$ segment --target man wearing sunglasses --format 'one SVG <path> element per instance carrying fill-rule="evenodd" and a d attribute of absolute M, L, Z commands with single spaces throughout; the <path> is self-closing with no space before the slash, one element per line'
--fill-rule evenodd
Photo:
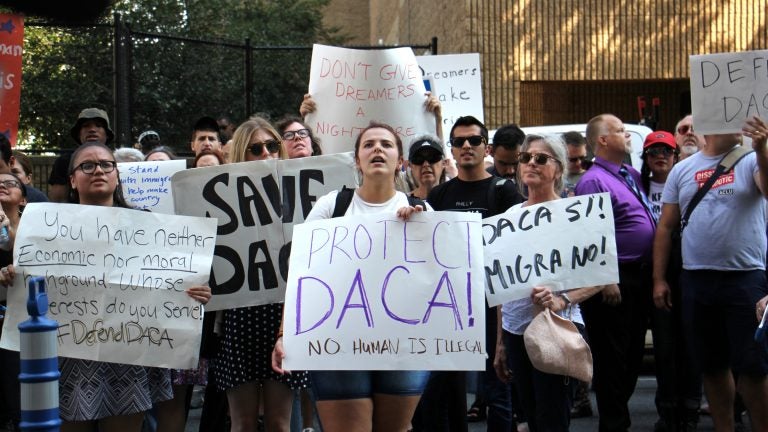
<path fill-rule="evenodd" d="M 575 187 L 578 182 L 581 178 L 590 164 L 588 160 L 587 142 L 583 135 L 577 131 L 570 131 L 562 134 L 562 138 L 566 144 L 567 154 L 567 163 L 565 179 L 564 196 L 573 196 Z"/>
<path fill-rule="evenodd" d="M 608 285 L 597 295 L 582 303 L 582 311 L 589 336 L 595 365 L 593 384 L 597 398 L 600 431 L 629 431 L 631 424 L 628 402 L 634 390 L 642 361 L 651 293 L 651 270 L 652 250 L 655 221 L 651 212 L 651 205 L 642 189 L 640 173 L 622 161 L 632 150 L 630 136 L 620 119 L 610 114 L 602 114 L 591 119 L 587 125 L 586 138 L 595 156 L 592 167 L 583 175 L 575 189 L 576 196 L 606 192 L 610 193 L 619 265 L 619 284 Z"/>
<path fill-rule="evenodd" d="M 705 144 L 704 137 L 701 135 L 694 132 L 692 119 L 692 115 L 688 114 L 677 123 L 675 130 L 675 136 L 674 136 L 677 147 L 679 150 L 679 159 L 682 160 L 697 152 L 703 148 Z"/>
<path fill-rule="evenodd" d="M 499 214 L 523 200 L 513 182 L 492 175 L 485 170 L 484 158 L 488 152 L 488 131 L 484 124 L 471 115 L 457 118 L 450 132 L 451 153 L 457 164 L 458 176 L 433 188 L 426 199 L 435 210 L 478 212 L 485 218 Z M 423 429 L 433 431 L 466 431 L 466 373 L 458 371 L 434 372 L 422 397 L 423 412 L 434 422 Z M 488 411 L 487 420 L 490 430 L 512 430 L 512 417 L 508 384 L 502 383 L 496 375 L 493 366 L 493 358 L 486 360 L 486 370 L 483 375 Z M 497 319 L 496 310 L 486 308 L 486 347 L 495 347 Z"/>

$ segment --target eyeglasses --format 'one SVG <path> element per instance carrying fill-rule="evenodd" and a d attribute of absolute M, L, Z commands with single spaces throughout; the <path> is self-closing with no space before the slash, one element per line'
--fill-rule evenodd
<path fill-rule="evenodd" d="M 452 138 L 450 142 L 452 147 L 456 147 L 459 148 L 464 146 L 465 140 L 469 142 L 471 146 L 475 147 L 485 143 L 486 141 L 483 136 L 475 135 L 476 136 L 462 137 L 456 137 Z"/>
<path fill-rule="evenodd" d="M 79 169 L 84 173 L 89 175 L 95 173 L 96 167 L 98 167 L 105 173 L 110 173 L 114 171 L 118 162 L 107 160 L 99 160 L 98 162 L 88 161 L 82 163 L 76 166 L 73 170 L 73 172 Z"/>
<path fill-rule="evenodd" d="M 578 157 L 568 158 L 568 161 L 571 163 L 584 162 L 582 161 L 586 160 L 587 156 L 580 156 Z"/>
<path fill-rule="evenodd" d="M 15 180 L 2 180 L 4 181 L 0 181 L 0 185 L 1 185 L 7 189 L 16 188 L 21 189 L 21 184 L 19 181 Z"/>
<path fill-rule="evenodd" d="M 682 125 L 677 128 L 677 133 L 680 135 L 685 135 L 689 133 L 694 133 L 693 125 Z"/>
<path fill-rule="evenodd" d="M 247 149 L 254 155 L 259 156 L 263 154 L 264 149 L 265 145 L 268 153 L 277 153 L 280 148 L 280 143 L 276 140 L 267 140 L 269 141 L 252 143 Z"/>
<path fill-rule="evenodd" d="M 442 155 L 434 151 L 424 152 L 418 153 L 411 158 L 410 163 L 412 165 L 416 165 L 421 166 L 425 161 L 430 164 L 434 164 L 442 160 Z"/>
<path fill-rule="evenodd" d="M 295 131 L 288 131 L 284 132 L 282 136 L 283 140 L 289 141 L 294 139 L 297 135 L 300 138 L 305 138 L 309 137 L 309 130 L 305 128 L 304 129 L 300 129 Z"/>
<path fill-rule="evenodd" d="M 660 156 L 667 157 L 672 156 L 675 152 L 675 150 L 669 147 L 665 146 L 663 147 L 653 147 L 646 150 L 644 154 L 654 157 Z"/>
<path fill-rule="evenodd" d="M 551 159 L 555 162 L 559 163 L 559 161 L 554 157 L 544 153 L 537 153 L 521 152 L 519 155 L 519 159 L 520 163 L 525 164 L 529 163 L 533 159 L 534 163 L 538 165 L 546 165 L 547 161 Z"/>

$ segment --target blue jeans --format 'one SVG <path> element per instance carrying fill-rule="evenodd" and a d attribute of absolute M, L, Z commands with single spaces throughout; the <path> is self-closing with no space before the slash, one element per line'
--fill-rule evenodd
<path fill-rule="evenodd" d="M 310 371 L 312 384 L 317 400 L 337 400 L 370 398 L 375 394 L 383 394 L 401 396 L 416 396 L 421 395 L 429 377 L 429 372 L 425 371 Z"/>

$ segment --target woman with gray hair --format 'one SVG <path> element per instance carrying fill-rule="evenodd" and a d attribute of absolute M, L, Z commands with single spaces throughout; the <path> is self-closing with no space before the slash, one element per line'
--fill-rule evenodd
<path fill-rule="evenodd" d="M 440 139 L 436 136 L 431 134 L 424 134 L 415 137 L 411 142 L 409 153 L 409 163 L 410 175 L 415 185 L 411 195 L 424 200 L 433 187 L 447 180 L 445 169 L 444 149 Z"/>
<path fill-rule="evenodd" d="M 525 347 L 523 333 L 535 316 L 546 308 L 567 318 L 583 328 L 583 324 L 578 303 L 600 291 L 601 287 L 591 287 L 579 288 L 559 293 L 553 293 L 550 287 L 538 286 L 533 288 L 530 297 L 505 303 L 500 309 L 499 327 L 494 367 L 500 379 L 506 383 L 514 375 L 514 384 L 520 399 L 521 408 L 531 431 L 568 431 L 570 421 L 570 396 L 569 377 L 545 373 L 534 368 Z M 561 138 L 553 135 L 532 135 L 527 135 L 520 149 L 517 175 L 518 183 L 528 200 L 512 208 L 525 207 L 560 199 L 564 184 L 563 177 L 566 164 L 566 148 Z"/>

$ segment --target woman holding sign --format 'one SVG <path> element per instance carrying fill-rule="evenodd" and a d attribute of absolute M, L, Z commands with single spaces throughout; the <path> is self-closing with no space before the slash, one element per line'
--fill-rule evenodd
<path fill-rule="evenodd" d="M 520 398 L 521 408 L 531 431 L 567 431 L 570 423 L 570 396 L 569 377 L 544 373 L 534 368 L 525 348 L 523 333 L 535 316 L 546 307 L 584 327 L 578 304 L 599 291 L 600 287 L 582 288 L 555 294 L 547 287 L 534 287 L 529 298 L 506 303 L 500 309 L 499 328 L 494 366 L 500 379 L 507 383 L 514 374 L 514 383 Z M 527 135 L 521 147 L 517 176 L 522 192 L 528 191 L 527 201 L 517 205 L 524 207 L 560 199 L 564 184 L 563 177 L 567 154 L 564 142 L 559 137 L 548 135 Z"/>
<path fill-rule="evenodd" d="M 416 371 L 314 371 L 310 374 L 318 402 L 317 406 L 324 431 L 378 431 L 385 432 L 406 431 L 428 378 L 428 372 Z M 355 162 L 362 175 L 362 186 L 355 190 L 344 216 L 385 212 L 396 213 L 401 219 L 408 219 L 410 215 L 424 209 L 422 205 L 411 206 L 408 197 L 395 189 L 395 181 L 403 161 L 402 142 L 391 126 L 372 122 L 357 138 L 354 148 Z M 338 192 L 334 191 L 320 198 L 307 217 L 306 221 L 332 218 L 335 209 Z M 278 336 L 272 356 L 272 368 L 279 373 L 287 373 L 281 368 L 284 355 L 281 332 Z"/>
<path fill-rule="evenodd" d="M 220 351 L 214 363 L 214 373 L 219 388 L 226 391 L 233 431 L 257 431 L 260 395 L 264 403 L 265 429 L 269 431 L 289 431 L 294 389 L 306 388 L 308 384 L 307 372 L 284 376 L 276 373 L 270 369 L 270 357 L 275 335 L 279 328 L 282 314 L 282 304 L 277 303 L 229 310 L 224 311 Z M 252 117 L 237 128 L 233 136 L 230 163 L 284 158 L 285 152 L 280 135 L 267 121 L 259 117 Z"/>
<path fill-rule="evenodd" d="M 151 408 L 153 402 L 167 400 L 172 397 L 170 371 L 166 369 L 66 358 L 60 358 L 61 375 L 60 382 L 60 416 L 64 420 L 62 431 L 89 431 L 97 429 L 101 431 L 141 431 L 145 411 Z M 72 155 L 69 168 L 71 189 L 70 202 L 81 204 L 129 208 L 123 196 L 115 161 L 111 150 L 102 144 L 87 143 L 80 146 Z M 189 296 L 203 303 L 207 302 L 210 297 L 210 287 L 194 287 L 186 290 Z M 13 277 L 12 265 L 2 271 L 4 277 Z"/>

